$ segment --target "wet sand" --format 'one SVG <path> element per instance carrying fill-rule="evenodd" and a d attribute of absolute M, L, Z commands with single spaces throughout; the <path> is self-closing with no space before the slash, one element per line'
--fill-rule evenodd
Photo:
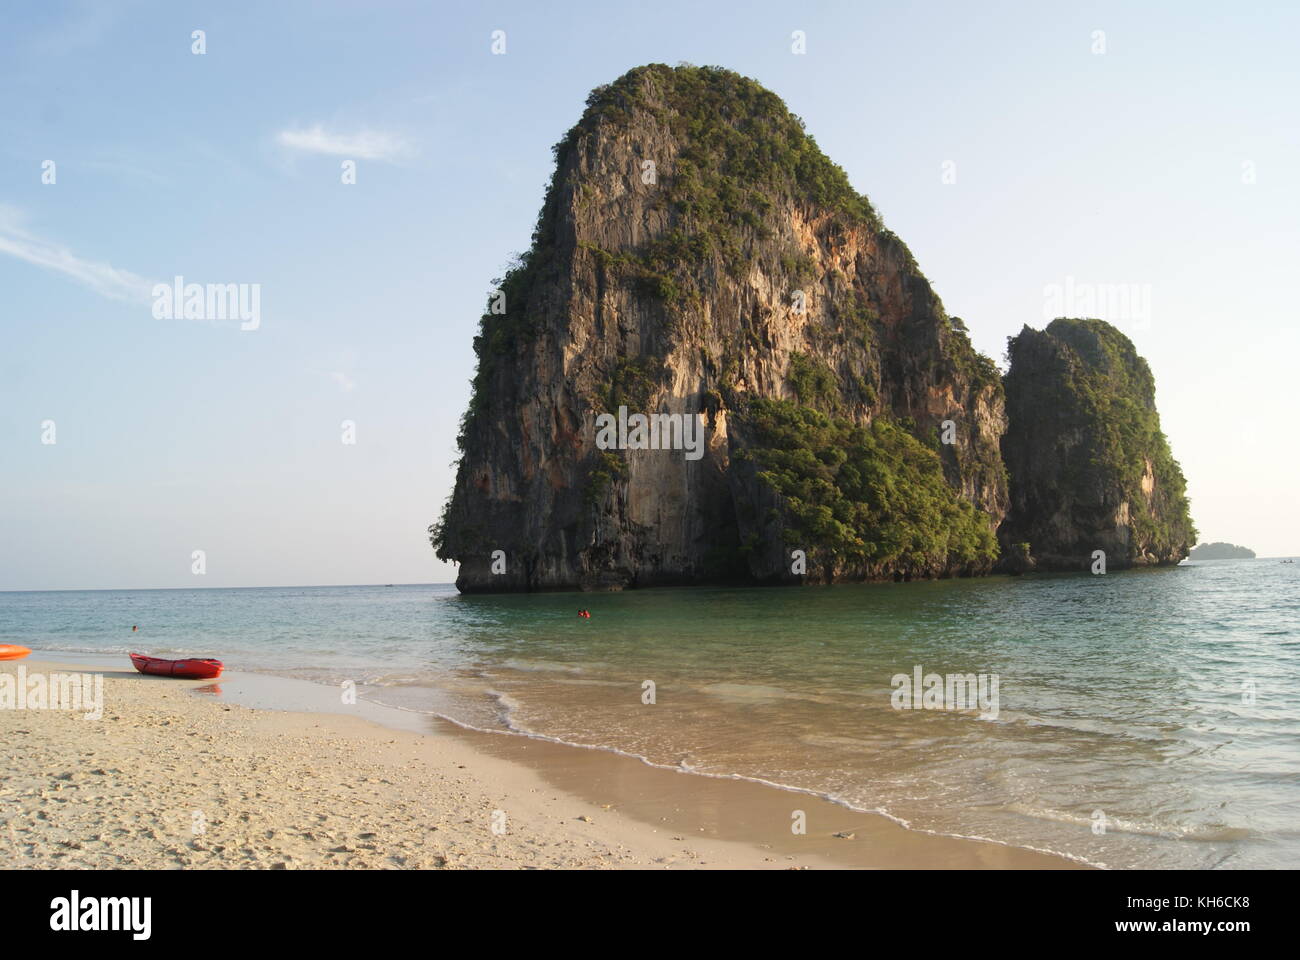
<path fill-rule="evenodd" d="M 344 704 L 337 688 L 257 674 L 229 673 L 216 683 L 155 678 L 83 662 L 31 659 L 0 664 L 0 673 L 98 671 L 105 675 L 103 719 L 48 709 L 0 710 L 0 866 L 42 868 L 835 868 L 1073 868 L 1072 860 L 989 842 L 934 836 L 911 831 L 882 816 L 854 812 L 822 799 L 752 782 L 708 777 L 652 767 L 634 758 L 517 736 L 466 730 L 441 719 L 366 703 Z M 794 833 L 796 811 L 802 811 L 806 832 Z"/>

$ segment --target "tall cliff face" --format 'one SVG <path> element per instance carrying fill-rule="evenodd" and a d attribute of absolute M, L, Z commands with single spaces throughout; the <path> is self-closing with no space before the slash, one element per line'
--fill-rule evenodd
<path fill-rule="evenodd" d="M 1004 380 L 1009 424 L 1001 446 L 1011 480 L 1011 509 L 999 533 L 1007 557 L 1024 556 L 1023 542 L 1040 570 L 1087 570 L 1094 550 L 1105 551 L 1107 568 L 1177 564 L 1197 538 L 1189 515 L 1184 477 L 1160 429 L 1151 372 L 1126 336 L 1102 320 L 1056 319 L 1042 332 L 1026 327 L 1009 341 L 1010 368 Z"/>
<path fill-rule="evenodd" d="M 929 576 L 988 571 L 997 557 L 993 533 L 1006 511 L 1009 496 L 998 444 L 1006 425 L 1002 386 L 993 363 L 974 352 L 959 320 L 949 318 L 908 252 L 776 97 L 753 82 L 716 68 L 641 67 L 592 94 L 582 119 L 555 149 L 556 168 L 529 251 L 499 284 L 474 343 L 480 363 L 459 443 L 462 455 L 452 498 L 430 532 L 440 557 L 459 561 L 461 590 L 613 588 L 737 579 L 759 582 Z M 604 449 L 598 416 L 626 413 L 698 415 L 705 437 L 699 460 L 678 449 Z M 807 573 L 799 573 L 795 550 L 805 551 Z"/>

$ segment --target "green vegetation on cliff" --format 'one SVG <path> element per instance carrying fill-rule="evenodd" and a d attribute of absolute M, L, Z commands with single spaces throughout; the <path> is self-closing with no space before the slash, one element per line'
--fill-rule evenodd
<path fill-rule="evenodd" d="M 583 495 L 584 503 L 589 506 L 594 505 L 614 481 L 627 477 L 627 466 L 622 457 L 615 453 L 604 451 L 597 456 L 596 463 L 589 476 Z"/>
<path fill-rule="evenodd" d="M 992 359 L 977 351 L 970 342 L 967 328 L 963 320 L 958 317 L 945 318 L 945 332 L 949 356 L 953 359 L 957 367 L 971 382 L 973 391 L 992 386 L 997 393 L 1002 394 L 1002 378 L 995 363 Z"/>
<path fill-rule="evenodd" d="M 799 400 L 803 405 L 834 414 L 840 405 L 840 391 L 838 379 L 833 371 L 825 364 L 796 351 L 791 353 L 787 379 Z"/>
<path fill-rule="evenodd" d="M 807 549 L 810 560 L 836 567 L 859 567 L 919 576 L 936 575 L 957 568 L 986 569 L 999 553 L 987 516 L 958 496 L 945 481 L 938 456 L 901 426 L 881 416 L 864 426 L 788 401 L 756 398 L 749 400 L 744 416 L 753 433 L 753 444 L 739 456 L 754 461 L 760 480 L 781 496 L 786 512 L 783 534 L 789 546 Z"/>
<path fill-rule="evenodd" d="M 881 224 L 869 201 L 854 190 L 843 170 L 823 154 L 798 117 L 791 113 L 780 98 L 753 80 L 721 67 L 651 64 L 633 70 L 589 95 L 587 112 L 557 149 L 557 157 L 598 122 L 628 123 L 638 110 L 652 115 L 682 143 L 665 199 L 687 217 L 693 232 L 701 234 L 722 251 L 733 245 L 736 237 L 728 231 L 738 220 L 761 232 L 770 206 L 785 195 L 879 229 Z"/>

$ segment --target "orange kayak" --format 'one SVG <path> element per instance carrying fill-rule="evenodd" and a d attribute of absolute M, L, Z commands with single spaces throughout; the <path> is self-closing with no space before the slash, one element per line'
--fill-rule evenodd
<path fill-rule="evenodd" d="M 21 659 L 27 656 L 31 653 L 31 649 L 18 645 L 0 644 L 0 661 Z"/>
<path fill-rule="evenodd" d="M 143 674 L 189 679 L 214 679 L 220 677 L 224 666 L 222 661 L 214 659 L 190 659 L 170 660 L 135 654 L 129 654 L 136 669 Z"/>

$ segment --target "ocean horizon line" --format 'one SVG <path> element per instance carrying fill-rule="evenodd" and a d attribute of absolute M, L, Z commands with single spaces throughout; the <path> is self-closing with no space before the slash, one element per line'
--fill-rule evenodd
<path fill-rule="evenodd" d="M 25 593 L 131 592 L 202 590 L 262 590 L 285 589 L 331 589 L 361 587 L 456 586 L 456 581 L 435 581 L 351 583 L 332 583 L 298 584 L 175 587 L 71 587 L 49 588 L 1 588 L 0 594 Z M 1300 554 L 1281 554 L 1273 556 L 1258 556 L 1251 558 L 1222 558 L 1226 560 L 1256 560 L 1260 561 L 1298 559 Z M 1220 560 L 1195 560 L 1188 558 L 1176 566 L 1192 563 L 1223 562 Z M 570 592 L 566 591 L 538 591 L 543 592 Z M 1038 572 L 1040 576 L 1047 572 Z M 1053 571 L 1065 573 L 1070 571 Z M 518 591 L 524 593 L 531 591 Z"/>
<path fill-rule="evenodd" d="M 0 589 L 0 594 L 19 593 L 69 593 L 92 592 L 144 592 L 200 590 L 263 590 L 286 589 L 334 589 L 356 587 L 456 586 L 454 581 L 440 581 L 442 582 L 342 583 L 291 584 L 248 586 L 138 587 L 104 587 Z"/>

